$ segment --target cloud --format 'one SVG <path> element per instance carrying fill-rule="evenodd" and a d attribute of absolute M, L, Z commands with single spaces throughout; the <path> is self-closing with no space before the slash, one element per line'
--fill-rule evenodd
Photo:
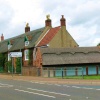
<path fill-rule="evenodd" d="M 72 22 L 69 24 L 74 25 L 86 24 L 93 20 L 98 19 L 96 18 L 100 18 L 100 13 L 99 15 L 100 10 L 100 6 L 98 5 L 100 5 L 100 1 L 99 0 L 96 4 L 96 1 L 89 0 L 91 1 L 87 0 L 89 1 L 85 3 L 76 7 L 77 8 L 73 10 L 76 10 L 74 12 L 74 16 L 72 16 Z"/>
<path fill-rule="evenodd" d="M 49 0 L 0 0 L 0 31 L 2 35 L 2 31 L 3 32 L 6 39 L 24 33 L 25 24 L 28 22 L 32 30 L 46 26 L 45 25 L 45 21 L 46 17 L 45 16 L 50 13 L 52 21 L 52 25 L 53 27 L 58 26 L 60 25 L 60 21 L 61 15 L 64 15 L 66 19 L 66 27 L 69 32 L 77 42 L 80 46 L 94 46 L 98 44 L 97 42 L 100 42 L 99 38 L 100 36 L 100 13 L 99 15 L 100 9 L 100 1 L 98 0 L 58 0 L 53 0 L 52 2 Z"/>
<path fill-rule="evenodd" d="M 13 16 L 13 11 L 11 7 L 3 1 L 1 0 L 0 3 L 0 10 L 1 8 L 0 13 L 0 32 L 3 33 L 7 28 L 8 27 L 11 20 Z"/>

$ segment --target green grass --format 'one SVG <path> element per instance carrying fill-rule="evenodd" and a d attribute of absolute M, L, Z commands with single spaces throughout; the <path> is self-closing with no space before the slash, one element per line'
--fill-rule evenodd
<path fill-rule="evenodd" d="M 100 79 L 100 75 L 96 76 L 84 76 L 84 79 Z"/>
<path fill-rule="evenodd" d="M 96 76 L 82 76 L 84 77 L 80 76 L 67 76 L 62 78 L 65 79 L 84 79 L 85 80 L 90 79 L 91 81 L 91 79 L 95 80 L 99 80 L 100 79 L 100 75 Z M 60 79 L 63 77 L 54 77 Z"/>
<path fill-rule="evenodd" d="M 81 76 L 66 76 L 64 77 L 54 77 L 60 79 L 62 78 L 65 79 L 83 79 L 83 77 Z"/>

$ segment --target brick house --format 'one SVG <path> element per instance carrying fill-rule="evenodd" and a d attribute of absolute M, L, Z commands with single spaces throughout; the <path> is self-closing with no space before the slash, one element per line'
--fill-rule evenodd
<path fill-rule="evenodd" d="M 23 73 L 28 75 L 33 72 L 31 71 L 34 70 L 35 67 L 40 68 L 42 63 L 41 64 L 42 59 L 40 60 L 39 60 L 36 58 L 39 53 L 39 48 L 49 46 L 46 48 L 59 48 L 74 47 L 78 47 L 78 44 L 76 42 L 66 29 L 66 20 L 62 14 L 62 18 L 60 20 L 60 26 L 54 27 L 52 27 L 52 22 L 49 15 L 48 15 L 46 20 L 45 21 L 45 27 L 30 31 L 30 27 L 28 23 L 26 25 L 25 29 L 25 33 L 22 34 L 15 37 L 4 40 L 4 38 L 3 33 L 1 37 L 0 48 L 0 53 L 8 54 L 8 61 L 11 60 L 10 55 L 9 57 L 10 52 L 20 52 L 18 51 L 22 52 L 22 59 Z M 29 59 L 29 51 L 31 52 L 30 57 Z M 16 60 L 16 58 L 13 58 L 15 62 Z M 29 60 L 31 60 L 31 61 L 29 65 Z M 14 66 L 15 66 L 15 64 L 14 62 Z M 26 72 L 24 71 L 27 70 Z M 37 52 L 38 50 L 38 54 Z"/>

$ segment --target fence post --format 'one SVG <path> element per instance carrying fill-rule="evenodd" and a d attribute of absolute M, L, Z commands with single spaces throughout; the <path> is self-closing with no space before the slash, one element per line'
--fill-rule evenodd
<path fill-rule="evenodd" d="M 62 75 L 62 79 L 63 77 L 63 69 L 61 67 Z"/>
<path fill-rule="evenodd" d="M 48 77 L 50 77 L 50 72 L 48 67 Z"/>
<path fill-rule="evenodd" d="M 83 67 L 82 70 L 82 79 L 84 79 L 83 71 Z"/>
<path fill-rule="evenodd" d="M 53 70 L 53 77 L 55 77 L 55 67 Z"/>

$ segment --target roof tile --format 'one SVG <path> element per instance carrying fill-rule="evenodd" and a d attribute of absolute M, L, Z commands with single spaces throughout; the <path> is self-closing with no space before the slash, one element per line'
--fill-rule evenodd
<path fill-rule="evenodd" d="M 56 35 L 60 28 L 60 26 L 54 28 L 51 28 L 49 31 L 40 42 L 38 45 L 39 46 L 45 45 L 49 43 L 55 35 Z"/>

